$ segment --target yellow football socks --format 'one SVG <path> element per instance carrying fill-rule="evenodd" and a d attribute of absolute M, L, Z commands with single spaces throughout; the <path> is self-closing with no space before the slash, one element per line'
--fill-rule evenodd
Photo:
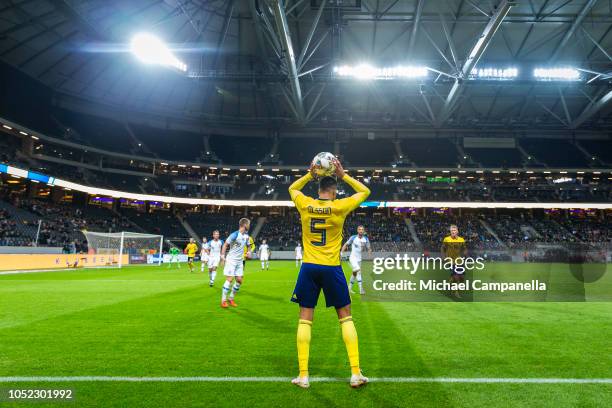
<path fill-rule="evenodd" d="M 300 377 L 308 377 L 308 370 L 309 350 L 311 338 L 312 321 L 301 319 L 299 321 L 297 332 L 297 344 L 298 358 Z"/>
<path fill-rule="evenodd" d="M 358 338 L 355 326 L 352 319 L 352 315 L 339 320 L 341 327 L 343 339 L 347 350 L 348 355 L 351 368 L 351 372 L 356 375 L 360 374 L 358 342 Z"/>

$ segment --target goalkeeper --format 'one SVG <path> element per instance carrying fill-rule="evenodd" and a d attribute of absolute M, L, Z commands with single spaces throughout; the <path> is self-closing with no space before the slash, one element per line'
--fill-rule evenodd
<path fill-rule="evenodd" d="M 170 256 L 168 264 L 168 268 L 170 268 L 172 263 L 176 261 L 177 268 L 180 268 L 179 260 L 178 257 L 180 253 L 180 252 L 179 248 L 175 247 L 171 247 L 169 253 Z"/>

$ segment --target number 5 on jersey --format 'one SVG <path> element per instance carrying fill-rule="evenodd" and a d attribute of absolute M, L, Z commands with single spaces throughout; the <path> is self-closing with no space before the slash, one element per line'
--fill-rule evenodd
<path fill-rule="evenodd" d="M 326 230 L 324 226 L 320 226 L 320 224 L 325 224 L 325 219 L 316 218 L 312 218 L 310 224 L 310 233 L 320 235 L 320 239 L 315 241 L 316 240 L 311 240 L 311 244 L 315 246 L 325 246 L 326 242 Z"/>

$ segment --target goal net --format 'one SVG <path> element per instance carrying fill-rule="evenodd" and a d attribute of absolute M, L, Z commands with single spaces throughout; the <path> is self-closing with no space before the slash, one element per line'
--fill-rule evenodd
<path fill-rule="evenodd" d="M 105 258 L 97 261 L 108 266 L 121 267 L 127 264 L 154 264 L 161 265 L 163 258 L 163 235 L 157 235 L 128 232 L 104 233 L 96 232 L 82 231 L 87 240 L 88 248 L 88 254 L 103 257 Z"/>

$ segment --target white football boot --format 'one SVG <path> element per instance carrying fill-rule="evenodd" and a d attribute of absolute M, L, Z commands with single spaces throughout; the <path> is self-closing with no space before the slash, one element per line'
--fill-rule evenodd
<path fill-rule="evenodd" d="M 367 377 L 365 377 L 361 372 L 357 375 L 353 374 L 351 377 L 350 382 L 350 386 L 353 388 L 358 388 L 367 384 L 369 380 Z"/>
<path fill-rule="evenodd" d="M 307 377 L 299 377 L 299 376 L 291 380 L 291 383 L 301 388 L 309 388 L 310 384 L 309 383 L 309 378 Z"/>

